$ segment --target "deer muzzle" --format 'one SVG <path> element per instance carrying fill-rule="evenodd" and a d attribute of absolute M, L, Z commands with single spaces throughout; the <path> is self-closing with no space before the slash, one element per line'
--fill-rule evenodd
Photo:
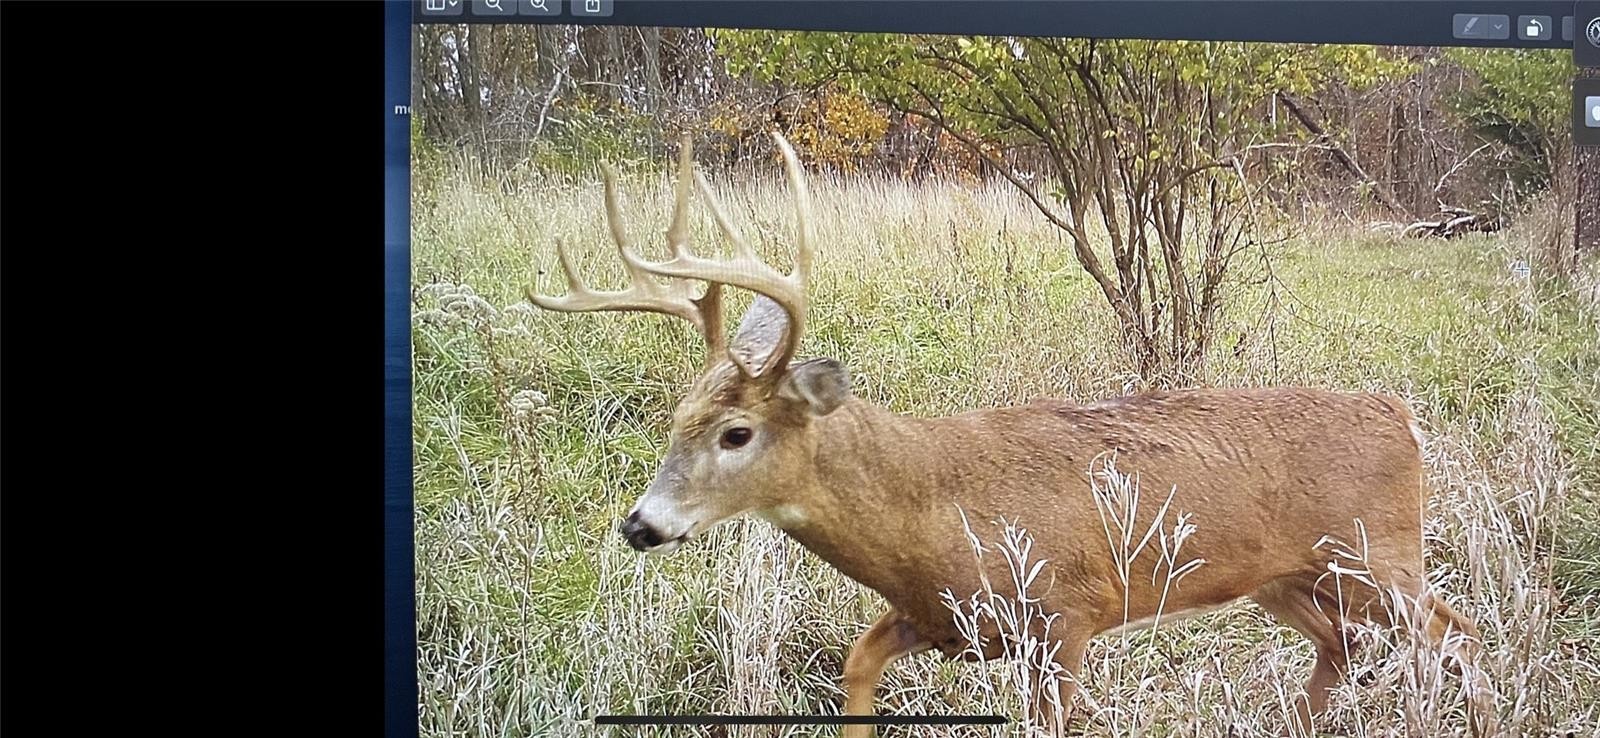
<path fill-rule="evenodd" d="M 687 532 L 671 534 L 660 529 L 643 519 L 639 511 L 635 510 L 619 525 L 619 531 L 626 539 L 629 545 L 636 550 L 649 553 L 666 554 L 673 552 L 689 537 Z"/>

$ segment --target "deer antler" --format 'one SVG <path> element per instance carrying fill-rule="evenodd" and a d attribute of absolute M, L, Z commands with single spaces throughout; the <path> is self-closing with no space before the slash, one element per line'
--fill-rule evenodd
<path fill-rule="evenodd" d="M 614 292 L 593 291 L 578 277 L 560 240 L 556 245 L 570 291 L 563 297 L 540 296 L 528 288 L 527 295 L 534 304 L 547 309 L 570 312 L 611 310 L 649 311 L 679 316 L 696 325 L 706 337 L 711 357 L 727 349 L 722 331 L 720 289 L 723 285 L 751 290 L 769 299 L 784 310 L 789 322 L 778 345 L 753 367 L 749 358 L 730 352 L 730 356 L 748 377 L 774 376 L 791 360 L 802 332 L 807 303 L 805 290 L 813 255 L 808 189 L 793 149 L 780 134 L 773 133 L 785 160 L 787 175 L 795 192 L 798 229 L 795 269 L 786 276 L 762 261 L 733 227 L 701 174 L 694 170 L 689 136 L 682 139 L 673 221 L 666 235 L 672 258 L 661 262 L 646 261 L 633 251 L 622 228 L 615 193 L 615 174 L 606 168 L 606 216 L 631 283 L 627 289 Z M 689 250 L 686 218 L 691 174 L 722 233 L 733 243 L 734 257 L 730 260 L 705 259 Z M 691 279 L 709 283 L 704 296 L 692 298 Z M 655 276 L 669 279 L 666 285 L 654 281 Z"/>
<path fill-rule="evenodd" d="M 560 312 L 637 311 L 654 312 L 680 317 L 695 325 L 708 342 L 708 356 L 713 357 L 724 349 L 720 292 L 720 284 L 710 283 L 701 298 L 693 298 L 693 285 L 681 279 L 669 279 L 665 285 L 655 280 L 652 272 L 633 251 L 623 227 L 616 195 L 616 175 L 610 166 L 604 168 L 606 218 L 629 279 L 629 285 L 620 291 L 600 291 L 590 288 L 578 274 L 561 239 L 556 240 L 557 253 L 568 284 L 568 294 L 558 297 L 537 294 L 531 286 L 524 289 L 526 297 L 541 308 Z M 687 209 L 692 160 L 692 153 L 686 135 L 681 150 L 673 219 L 666 234 L 674 257 L 683 253 L 687 245 Z"/>

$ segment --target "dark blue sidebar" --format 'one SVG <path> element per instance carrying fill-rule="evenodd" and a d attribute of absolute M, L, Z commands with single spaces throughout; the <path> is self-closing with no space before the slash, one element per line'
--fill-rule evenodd
<path fill-rule="evenodd" d="M 409 274 L 409 164 L 411 4 L 403 2 L 385 2 L 385 107 L 380 113 L 384 116 L 385 194 L 383 259 L 384 297 L 384 501 L 383 509 L 385 577 L 384 600 L 385 733 L 388 738 L 414 738 L 418 735 L 413 544 Z"/>

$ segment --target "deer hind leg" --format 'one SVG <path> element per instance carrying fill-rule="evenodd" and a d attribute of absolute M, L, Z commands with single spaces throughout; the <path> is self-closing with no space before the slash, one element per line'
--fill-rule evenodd
<path fill-rule="evenodd" d="M 1439 598 L 1425 595 L 1422 601 L 1423 611 L 1428 614 L 1427 631 L 1430 639 L 1450 659 L 1453 670 L 1468 683 L 1467 712 L 1471 733 L 1480 738 L 1497 734 L 1498 728 L 1493 690 L 1481 663 L 1481 637 L 1474 623 Z"/>
<path fill-rule="evenodd" d="M 1285 578 L 1266 583 L 1251 596 L 1262 608 L 1312 641 L 1316 649 L 1316 662 L 1306 686 L 1306 696 L 1295 701 L 1295 718 L 1289 733 L 1296 736 L 1313 736 L 1312 722 L 1326 707 L 1330 695 L 1345 673 L 1352 645 L 1344 637 L 1344 620 L 1336 603 L 1329 601 L 1319 604 L 1314 584 L 1297 578 Z"/>
<path fill-rule="evenodd" d="M 1472 620 L 1453 609 L 1443 600 L 1431 594 L 1420 578 L 1402 573 L 1388 578 L 1391 587 L 1405 599 L 1398 605 L 1409 609 L 1406 613 L 1393 612 L 1396 603 L 1378 603 L 1387 607 L 1369 608 L 1368 620 L 1387 626 L 1403 625 L 1425 637 L 1446 660 L 1446 668 L 1466 683 L 1466 711 L 1471 733 L 1479 737 L 1497 734 L 1497 722 L 1493 690 L 1480 663 L 1482 637 Z"/>
<path fill-rule="evenodd" d="M 892 662 L 902 657 L 931 647 L 898 612 L 892 609 L 874 623 L 855 643 L 845 663 L 844 678 L 846 693 L 845 715 L 872 715 L 875 693 L 885 671 Z M 846 725 L 843 733 L 845 738 L 872 738 L 874 731 L 872 725 Z"/>
<path fill-rule="evenodd" d="M 1287 578 L 1261 588 L 1282 612 L 1258 597 L 1264 607 L 1309 637 L 1317 644 L 1318 660 L 1308 687 L 1308 713 L 1314 717 L 1326 704 L 1327 690 L 1337 685 L 1351 654 L 1342 635 L 1345 622 L 1368 622 L 1384 627 L 1402 626 L 1423 636 L 1446 657 L 1448 668 L 1467 682 L 1467 715 L 1471 734 L 1481 737 L 1495 734 L 1497 725 L 1493 691 L 1478 663 L 1480 635 L 1472 622 L 1429 593 L 1421 578 L 1407 567 L 1392 567 L 1380 561 L 1368 561 L 1365 576 L 1322 577 L 1315 581 Z M 1309 721 L 1304 721 L 1301 728 L 1309 732 Z M 1318 701 L 1318 687 L 1324 688 Z"/>

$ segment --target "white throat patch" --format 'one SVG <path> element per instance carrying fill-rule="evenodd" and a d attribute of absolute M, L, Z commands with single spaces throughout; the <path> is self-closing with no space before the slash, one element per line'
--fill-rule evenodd
<path fill-rule="evenodd" d="M 796 504 L 781 504 L 770 508 L 756 511 L 757 516 L 781 529 L 786 529 L 804 524 L 807 519 L 805 512 Z"/>

